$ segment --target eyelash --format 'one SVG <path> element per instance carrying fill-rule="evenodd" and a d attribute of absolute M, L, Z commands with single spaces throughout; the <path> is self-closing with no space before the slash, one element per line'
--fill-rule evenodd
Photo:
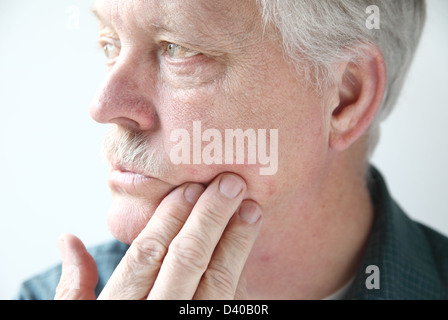
<path fill-rule="evenodd" d="M 107 64 L 109 65 L 113 64 L 118 57 L 120 53 L 121 48 L 120 41 L 116 39 L 110 38 L 104 38 L 99 40 L 99 44 L 100 48 L 104 51 L 104 53 L 106 56 L 107 60 Z M 109 53 L 110 55 L 111 53 L 110 47 L 112 46 L 116 48 L 115 56 L 112 58 L 109 57 Z"/>
<path fill-rule="evenodd" d="M 191 58 L 201 54 L 199 51 L 193 50 L 178 44 L 169 42 L 163 42 L 162 46 L 163 54 L 167 56 L 170 59 L 177 62 Z M 121 48 L 120 41 L 116 39 L 110 38 L 103 38 L 105 39 L 100 39 L 99 44 L 101 48 L 104 52 L 108 60 L 107 63 L 109 65 L 113 64 L 119 56 Z M 179 49 L 184 55 L 184 57 L 178 58 L 172 57 Z M 113 57 L 109 57 L 112 53 Z"/>
<path fill-rule="evenodd" d="M 178 44 L 172 43 L 166 43 L 165 50 L 165 52 L 169 57 L 170 58 L 174 60 L 179 60 L 186 59 L 199 55 L 200 53 L 199 51 L 193 50 Z M 172 55 L 178 50 L 179 50 L 183 53 L 185 57 L 183 58 L 174 58 Z"/>

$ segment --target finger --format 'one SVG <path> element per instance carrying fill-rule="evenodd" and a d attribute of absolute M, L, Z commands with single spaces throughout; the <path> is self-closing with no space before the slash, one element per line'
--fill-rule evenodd
<path fill-rule="evenodd" d="M 246 186 L 242 178 L 231 174 L 224 174 L 217 177 L 208 187 L 199 199 L 185 224 L 177 236 L 173 239 L 163 263 L 158 276 L 147 299 L 192 299 L 201 278 L 206 269 L 215 248 L 226 226 L 240 204 L 244 195 Z"/>
<path fill-rule="evenodd" d="M 246 300 L 247 298 L 247 285 L 246 268 L 244 267 L 239 280 L 236 291 L 235 295 L 234 300 Z"/>
<path fill-rule="evenodd" d="M 259 231 L 261 224 L 261 210 L 255 202 L 247 200 L 242 203 L 237 215 L 234 216 L 225 231 L 214 252 L 208 267 L 200 283 L 194 299 L 211 299 L 215 300 L 220 299 L 230 300 L 235 298 L 243 269 Z"/>
<path fill-rule="evenodd" d="M 165 255 L 172 240 L 183 226 L 194 205 L 204 190 L 204 186 L 197 184 L 186 184 L 176 189 L 164 198 L 145 228 L 133 242 L 101 293 L 99 299 L 146 299 L 147 296 L 156 278 Z"/>
<path fill-rule="evenodd" d="M 87 300 L 96 299 L 95 290 L 98 280 L 98 274 L 96 264 L 92 256 L 87 251 L 83 243 L 76 236 L 67 234 L 60 237 L 58 241 L 58 245 L 63 262 L 61 278 L 56 290 L 55 299 L 58 300 Z"/>

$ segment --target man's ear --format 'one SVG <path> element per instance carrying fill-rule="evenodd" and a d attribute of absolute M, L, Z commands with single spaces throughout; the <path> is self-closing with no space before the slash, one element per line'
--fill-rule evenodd
<path fill-rule="evenodd" d="M 336 82 L 338 87 L 336 89 L 339 95 L 338 105 L 333 107 L 331 118 L 331 129 L 329 142 L 331 148 L 338 151 L 342 151 L 347 149 L 359 138 L 366 132 L 376 115 L 382 103 L 385 92 L 387 77 L 387 73 L 383 55 L 377 46 L 369 45 L 363 48 L 363 53 L 356 63 L 343 63 L 339 65 Z"/>

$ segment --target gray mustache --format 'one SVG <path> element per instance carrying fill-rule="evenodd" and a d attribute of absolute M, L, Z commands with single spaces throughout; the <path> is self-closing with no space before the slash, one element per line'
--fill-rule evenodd
<path fill-rule="evenodd" d="M 147 135 L 117 126 L 113 126 L 107 134 L 104 141 L 102 153 L 108 163 L 115 163 L 117 162 L 124 167 L 137 168 L 144 172 L 147 175 L 155 177 L 162 177 L 170 174 L 171 171 L 168 163 L 161 152 L 156 152 L 150 144 L 150 140 Z"/>

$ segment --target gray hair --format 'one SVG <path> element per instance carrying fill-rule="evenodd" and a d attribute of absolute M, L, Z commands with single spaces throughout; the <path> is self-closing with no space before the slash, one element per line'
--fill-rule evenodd
<path fill-rule="evenodd" d="M 382 52 L 385 59 L 387 71 L 387 87 L 383 103 L 375 119 L 368 132 L 369 136 L 369 142 L 367 158 L 371 156 L 379 138 L 379 125 L 390 113 L 397 100 L 423 31 L 426 18 L 426 6 L 424 0 L 258 0 L 265 24 L 272 24 L 279 31 L 283 41 L 285 53 L 290 57 L 298 69 L 304 71 L 308 78 L 313 79 L 313 83 L 320 91 L 332 82 L 332 65 L 338 61 L 344 60 L 356 62 L 356 58 L 363 52 L 358 49 L 360 44 L 375 44 Z M 380 14 L 380 29 L 368 29 L 365 22 L 370 15 L 365 10 L 372 5 L 378 6 Z M 304 69 L 304 59 L 308 66 Z"/>

